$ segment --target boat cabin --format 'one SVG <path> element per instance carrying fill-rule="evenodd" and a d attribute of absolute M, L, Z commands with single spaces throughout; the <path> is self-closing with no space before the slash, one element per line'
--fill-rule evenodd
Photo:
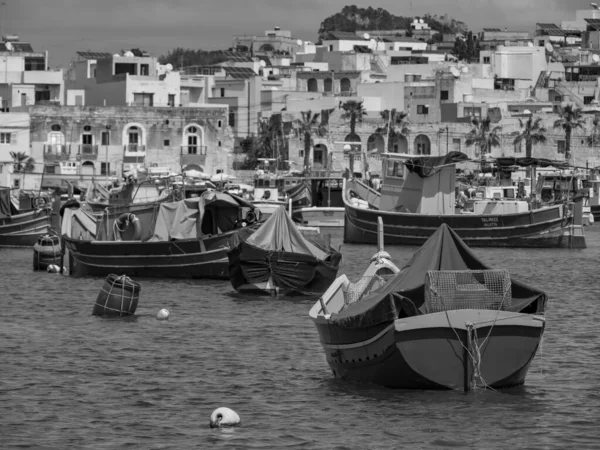
<path fill-rule="evenodd" d="M 579 193 L 583 190 L 582 180 L 576 175 L 571 174 L 553 173 L 549 173 L 547 174 L 540 174 L 536 186 L 536 193 L 543 203 L 547 203 L 559 201 L 566 196 L 570 198 Z"/>

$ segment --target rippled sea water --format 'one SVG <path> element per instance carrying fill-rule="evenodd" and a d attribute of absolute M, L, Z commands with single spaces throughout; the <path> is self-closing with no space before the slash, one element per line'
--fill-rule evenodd
<path fill-rule="evenodd" d="M 495 268 L 503 268 L 550 293 L 548 321 L 542 348 L 533 362 L 524 387 L 498 392 L 478 390 L 467 394 L 460 392 L 400 391 L 334 380 L 327 364 L 316 331 L 307 314 L 315 299 L 256 298 L 237 295 L 228 282 L 139 279 L 142 289 L 136 315 L 131 319 L 107 319 L 90 315 L 103 278 L 77 278 L 32 271 L 32 250 L 0 249 L 0 448 L 70 449 L 307 448 L 363 449 L 432 448 L 529 449 L 600 448 L 600 280 L 600 224 L 587 228 L 587 250 L 474 249 L 475 253 Z M 356 278 L 363 272 L 375 247 L 344 245 L 342 272 Z M 232 429 L 209 429 L 209 414 L 219 406 L 231 407 L 241 415 L 242 426 Z M 403 263 L 414 253 L 415 247 L 387 247 L 396 261 Z M 164 306 L 172 312 L 169 322 L 158 322 L 154 316 Z M 335 232 L 333 242 L 341 244 L 341 232 Z"/>

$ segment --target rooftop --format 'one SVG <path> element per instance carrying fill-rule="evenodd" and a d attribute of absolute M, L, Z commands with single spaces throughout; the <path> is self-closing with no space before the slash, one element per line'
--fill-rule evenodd
<path fill-rule="evenodd" d="M 112 54 L 111 53 L 101 52 L 93 52 L 81 51 L 77 51 L 77 54 L 82 58 L 86 60 L 94 60 L 108 58 L 112 56 Z"/>

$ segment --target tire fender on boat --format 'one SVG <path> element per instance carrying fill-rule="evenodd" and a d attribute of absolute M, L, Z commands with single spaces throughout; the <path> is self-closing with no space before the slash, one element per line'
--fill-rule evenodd
<path fill-rule="evenodd" d="M 141 222 L 138 217 L 131 213 L 122 213 L 119 217 L 114 223 L 113 229 L 114 233 L 114 237 L 115 241 L 122 241 L 123 234 L 129 226 L 134 226 L 134 234 L 132 240 L 136 241 L 141 240 L 141 235 L 142 231 L 141 226 Z"/>
<path fill-rule="evenodd" d="M 240 425 L 241 421 L 239 415 L 234 411 L 229 408 L 225 407 L 221 407 L 214 410 L 211 415 L 210 420 L 210 427 L 212 428 L 227 427 Z"/>
<path fill-rule="evenodd" d="M 33 205 L 36 209 L 44 207 L 46 204 L 47 203 L 45 198 L 41 197 L 35 197 L 33 200 Z"/>

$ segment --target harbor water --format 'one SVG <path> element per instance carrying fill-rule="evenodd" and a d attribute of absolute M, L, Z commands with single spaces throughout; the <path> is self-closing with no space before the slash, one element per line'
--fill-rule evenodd
<path fill-rule="evenodd" d="M 75 278 L 31 270 L 32 250 L 0 249 L 0 448 L 57 449 L 180 449 L 198 448 L 393 449 L 404 448 L 551 449 L 600 448 L 600 223 L 586 229 L 587 250 L 474 249 L 475 253 L 494 268 L 508 268 L 513 275 L 547 291 L 550 297 L 545 337 L 523 387 L 498 392 L 479 390 L 468 393 L 449 391 L 398 391 L 334 379 L 326 362 L 318 335 L 307 313 L 315 300 L 236 295 L 229 282 L 135 279 L 141 286 L 140 299 L 134 318 L 110 319 L 91 315 L 103 278 Z M 343 245 L 342 272 L 355 279 L 362 273 L 376 249 L 372 246 Z M 223 405 L 240 414 L 242 426 L 229 429 L 209 429 L 210 412 Z M 416 249 L 412 247 L 386 247 L 397 262 L 405 262 Z M 170 309 L 169 321 L 156 321 L 156 313 L 162 308 Z M 341 232 L 335 232 L 333 242 L 341 245 Z"/>

